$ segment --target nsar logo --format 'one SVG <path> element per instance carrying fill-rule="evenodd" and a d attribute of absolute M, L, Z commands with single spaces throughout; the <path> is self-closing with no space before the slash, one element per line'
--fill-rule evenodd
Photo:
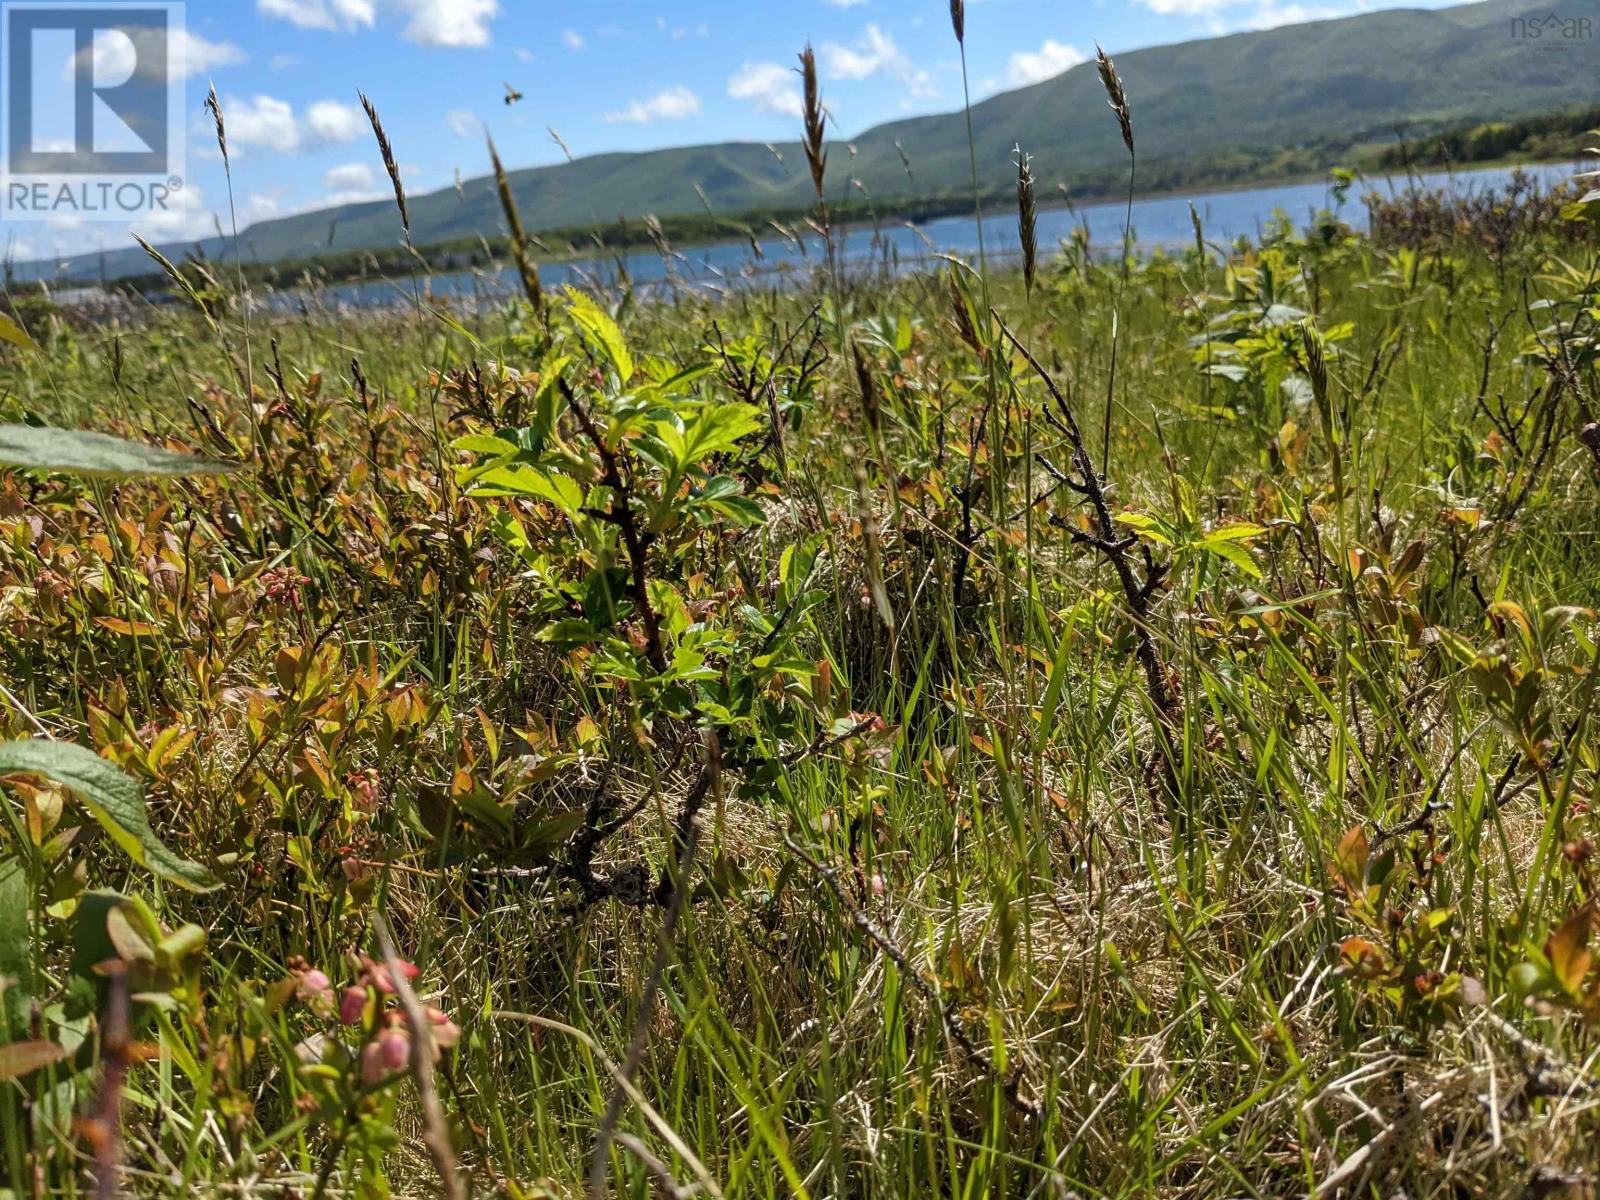
<path fill-rule="evenodd" d="M 1577 43 L 1590 41 L 1593 37 L 1593 20 L 1588 16 L 1564 16 L 1554 11 L 1545 14 L 1514 17 L 1511 21 L 1511 37 L 1516 41 L 1534 43 L 1545 49 L 1566 49 Z"/>

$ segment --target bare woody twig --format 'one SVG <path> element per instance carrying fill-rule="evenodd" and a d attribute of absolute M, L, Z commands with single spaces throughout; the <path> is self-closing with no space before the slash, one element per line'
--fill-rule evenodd
<path fill-rule="evenodd" d="M 647 530 L 641 529 L 633 507 L 631 487 L 622 474 L 619 456 L 607 443 L 604 436 L 574 389 L 562 378 L 560 388 L 586 439 L 591 443 L 600 461 L 602 483 L 614 494 L 610 507 L 603 511 L 590 510 L 595 516 L 617 526 L 629 559 L 630 591 L 645 632 L 647 658 L 655 672 L 665 673 L 667 665 L 661 634 L 659 617 L 651 604 L 648 587 L 648 551 L 654 536 Z"/>
<path fill-rule="evenodd" d="M 441 1195 L 447 1200 L 461 1200 L 462 1192 L 447 1122 L 434 1080 L 433 1065 L 434 1044 L 429 1021 L 410 984 L 397 953 L 388 922 L 382 912 L 372 913 L 373 928 L 390 977 L 411 1030 L 411 1065 L 422 1107 L 424 1127 L 423 1140 L 441 1180 Z"/>
<path fill-rule="evenodd" d="M 1073 541 L 1094 548 L 1112 565 L 1133 617 L 1136 639 L 1136 654 L 1145 676 L 1147 694 L 1166 733 L 1178 723 L 1179 704 L 1149 621 L 1155 598 L 1169 570 L 1168 564 L 1157 562 L 1146 547 L 1141 550 L 1143 563 L 1135 562 L 1134 551 L 1140 547 L 1136 536 L 1119 537 L 1105 490 L 1105 481 L 1096 469 L 1071 406 L 1048 372 L 997 313 L 993 315 L 1007 338 L 1039 376 L 1055 402 L 1060 416 L 1046 413 L 1052 423 L 1067 436 L 1078 478 L 1063 474 L 1059 481 L 1089 502 L 1096 527 L 1092 533 L 1068 526 Z"/>
<path fill-rule="evenodd" d="M 116 960 L 105 968 L 108 978 L 107 1009 L 101 1036 L 102 1080 L 93 1115 L 84 1125 L 86 1139 L 91 1145 L 95 1166 L 94 1200 L 114 1200 L 120 1194 L 119 1181 L 121 1153 L 120 1119 L 122 1095 L 130 1057 L 129 986 L 125 963 Z"/>

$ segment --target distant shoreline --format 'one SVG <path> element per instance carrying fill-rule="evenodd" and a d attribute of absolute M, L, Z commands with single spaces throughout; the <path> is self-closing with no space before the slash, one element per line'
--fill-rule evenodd
<path fill-rule="evenodd" d="M 280 291 L 302 288 L 309 272 L 318 286 L 333 287 L 391 282 L 400 277 L 426 279 L 503 271 L 510 266 L 509 251 L 499 238 L 489 240 L 494 260 L 478 262 L 438 261 L 419 271 L 417 258 L 401 247 L 377 247 L 343 253 L 336 262 L 350 261 L 349 269 L 337 269 L 326 255 L 306 259 L 244 264 L 252 285 Z M 834 227 L 852 230 L 892 223 L 916 229 L 972 215 L 977 202 L 970 198 L 936 196 L 891 200 L 873 206 L 873 211 L 835 209 Z M 687 253 L 750 243 L 751 235 L 765 243 L 778 236 L 773 224 L 795 225 L 801 237 L 811 209 L 759 215 L 729 215 L 712 218 L 723 226 L 719 236 L 669 238 L 674 252 Z M 1278 173 L 1191 186 L 1135 190 L 1132 203 L 1229 195 L 1275 187 L 1332 186 L 1331 167 L 1319 171 Z M 534 250 L 533 258 L 540 266 L 559 266 L 648 252 L 652 244 L 643 238 L 598 247 L 579 244 L 579 231 L 561 230 L 569 245 L 565 251 Z M 1575 173 L 1586 165 L 1563 154 L 1547 158 L 1512 155 L 1479 162 L 1411 166 L 1409 176 L 1472 174 L 1489 171 L 1571 165 Z M 1127 203 L 1126 196 L 1098 192 L 1080 199 L 1040 199 L 1042 213 L 1115 208 Z M 1374 186 L 1406 177 L 1404 170 L 1352 168 L 1358 172 L 1348 203 L 1356 204 Z M 110 291 L 130 289 L 150 294 L 165 291 L 170 281 L 155 271 L 107 280 Z M 78 275 L 55 280 L 17 281 L 19 288 L 41 284 L 52 291 L 101 287 L 99 279 Z M 449 259 L 468 255 L 455 242 L 416 246 L 417 256 Z M 980 199 L 985 215 L 1005 212 L 1009 208 L 1005 193 L 992 193 Z M 558 231 L 533 232 L 529 240 L 540 241 Z M 590 232 L 604 234 L 616 226 L 601 226 Z M 750 233 L 732 230 L 739 223 L 746 223 Z M 683 218 L 666 218 L 664 226 Z"/>
<path fill-rule="evenodd" d="M 918 229 L 946 220 L 971 215 L 978 202 L 986 215 L 1007 210 L 1005 196 L 996 193 L 979 201 L 968 200 L 964 208 L 951 203 L 948 211 L 919 215 L 919 211 L 939 203 L 938 197 L 907 198 L 900 203 L 888 202 L 874 215 L 854 210 L 841 217 L 836 215 L 835 227 L 854 229 L 893 221 Z M 1330 168 L 1317 172 L 1279 174 L 1187 187 L 1159 188 L 1148 191 L 1134 190 L 1133 204 L 1150 201 L 1236 194 L 1267 188 L 1323 184 L 1331 190 Z M 1549 158 L 1508 157 L 1462 164 L 1414 166 L 1410 175 L 1469 174 L 1498 170 L 1570 165 L 1576 170 L 1586 165 L 1562 155 Z M 1127 199 L 1110 193 L 1096 193 L 1081 200 L 1041 199 L 1037 207 L 1041 213 L 1121 206 Z M 729 233 L 725 236 L 674 242 L 674 251 L 705 250 L 720 246 L 747 244 L 748 238 Z M 541 265 L 561 265 L 598 258 L 594 252 L 576 248 L 566 253 L 534 253 L 534 260 Z M 1380 173 L 1358 169 L 1358 179 L 1351 191 L 1351 202 L 1356 204 L 1367 189 L 1362 185 L 1401 178 L 1401 172 L 1385 170 Z M 607 253 L 624 256 L 647 249 L 649 242 L 607 247 Z M 785 223 L 805 221 L 813 210 L 807 209 L 772 217 Z M 425 272 L 423 278 L 462 273 L 464 268 L 440 268 Z M 359 282 L 363 277 L 346 277 L 329 283 Z M 537 240 L 541 235 L 535 231 L 530 237 Z M 429 247 L 418 247 L 425 254 Z"/>
<path fill-rule="evenodd" d="M 591 274 L 611 283 L 619 259 L 641 295 L 660 287 L 717 287 L 723 283 L 760 285 L 815 268 L 821 261 L 812 232 L 809 257 L 775 250 L 777 239 L 768 239 L 764 258 L 750 255 L 742 238 L 673 246 L 671 264 L 646 248 L 634 247 L 609 257 L 546 258 L 542 263 L 545 287 L 554 290 L 570 282 L 585 287 L 584 277 Z M 1207 202 L 1224 196 L 1257 194 L 1257 202 L 1244 201 L 1257 228 L 1269 221 L 1272 210 L 1285 211 L 1297 227 L 1324 205 L 1314 194 L 1328 184 L 1323 178 L 1300 176 L 1283 183 L 1158 193 L 1135 197 L 1135 251 L 1142 254 L 1192 243 L 1188 219 L 1176 207 L 1152 218 L 1148 203 L 1192 201 L 1203 211 L 1207 244 L 1216 249 L 1250 234 L 1240 225 L 1240 213 L 1209 212 Z M 972 211 L 922 222 L 917 232 L 931 250 L 925 256 L 915 249 L 908 255 L 907 225 L 880 216 L 879 225 L 887 242 L 881 259 L 897 272 L 933 266 L 944 255 L 974 256 Z M 1097 254 L 1116 248 L 1124 202 L 1098 200 L 1087 204 L 1041 206 L 1039 223 L 1041 244 L 1065 243 L 1080 220 L 1089 226 Z M 363 309 L 412 304 L 412 278 L 398 273 L 322 283 L 310 291 L 291 285 L 276 292 L 277 297 L 300 296 Z M 438 272 L 422 277 L 435 300 L 499 300 L 516 294 L 520 287 L 515 271 L 498 263 L 495 267 Z M 1470 187 L 1503 188 L 1511 169 L 1538 171 L 1543 186 L 1553 186 L 1582 165 L 1564 158 L 1545 163 L 1516 161 L 1500 166 L 1476 164 L 1453 171 L 1413 171 L 1411 176 L 1437 188 L 1447 174 L 1460 177 Z M 1019 249 L 1005 213 L 986 206 L 989 261 L 998 268 L 1015 264 Z M 858 219 L 846 231 L 851 248 L 840 253 L 840 262 L 871 269 L 878 260 L 878 247 L 862 248 L 867 230 Z M 1362 177 L 1367 192 L 1405 185 L 1402 173 Z M 1349 223 L 1359 228 L 1366 211 L 1354 193 L 1340 211 Z M 1310 188 L 1310 197 L 1280 197 L 1285 188 Z M 734 252 L 718 257 L 718 247 Z M 581 265 L 581 274 L 566 270 Z"/>

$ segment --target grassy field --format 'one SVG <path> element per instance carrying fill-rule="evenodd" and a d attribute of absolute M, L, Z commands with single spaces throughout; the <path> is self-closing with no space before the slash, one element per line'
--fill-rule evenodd
<path fill-rule="evenodd" d="M 1594 238 L 1544 205 L 1535 221 L 1481 200 L 1461 212 L 1422 204 L 1379 245 L 1335 227 L 1136 261 L 1092 261 L 1073 245 L 1025 274 L 963 266 L 899 281 L 821 272 L 809 290 L 661 300 L 540 293 L 492 312 L 248 314 L 225 293 L 94 329 L 42 313 L 0 327 L 0 419 L 108 431 L 198 460 L 5 431 L 0 479 L 0 882 L 0 1195 L 974 1197 L 1592 1196 L 1600 1163 L 1600 976 L 1594 966 L 1595 709 L 1600 273 Z"/>

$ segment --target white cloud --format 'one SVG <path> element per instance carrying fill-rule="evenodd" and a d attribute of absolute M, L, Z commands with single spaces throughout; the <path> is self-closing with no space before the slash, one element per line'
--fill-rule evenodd
<path fill-rule="evenodd" d="M 88 64 L 91 77 L 97 86 L 108 87 L 127 82 L 138 67 L 139 53 L 130 34 L 122 29 L 96 31 L 91 46 L 69 57 L 62 70 L 62 79 L 69 82 L 77 78 L 82 65 Z"/>
<path fill-rule="evenodd" d="M 67 62 L 63 78 L 74 78 L 78 62 L 87 56 L 93 78 L 99 86 L 108 87 L 128 81 L 145 63 L 144 75 L 187 79 L 197 75 L 208 74 L 221 67 L 240 64 L 247 60 L 244 53 L 236 44 L 213 42 L 184 30 L 175 31 L 165 53 L 148 56 L 143 52 L 154 43 L 157 47 L 166 35 L 155 28 L 97 31 L 91 46 Z"/>
<path fill-rule="evenodd" d="M 262 146 L 283 153 L 292 153 L 301 146 L 301 133 L 292 105 L 286 101 L 259 93 L 248 101 L 228 96 L 223 99 L 223 109 L 230 143 L 245 146 Z"/>
<path fill-rule="evenodd" d="M 374 27 L 376 0 L 257 0 L 257 9 L 263 15 L 286 20 L 301 28 L 331 31 Z"/>
<path fill-rule="evenodd" d="M 246 101 L 228 94 L 221 99 L 230 145 L 234 147 L 257 146 L 285 154 L 319 146 L 349 143 L 361 137 L 367 128 L 366 118 L 357 107 L 332 100 L 314 102 L 301 119 L 290 102 L 264 94 L 257 94 Z M 210 120 L 197 118 L 199 129 L 210 131 Z"/>
<path fill-rule="evenodd" d="M 206 204 L 203 191 L 199 186 L 191 184 L 169 198 L 169 208 L 140 219 L 135 226 L 136 231 L 154 243 L 191 240 L 215 234 L 218 216 Z"/>
<path fill-rule="evenodd" d="M 367 122 L 362 111 L 355 106 L 332 100 L 324 100 L 312 104 L 307 112 L 305 124 L 310 135 L 316 140 L 327 143 L 347 143 L 355 140 L 362 135 Z"/>
<path fill-rule="evenodd" d="M 669 33 L 674 40 L 683 40 L 692 35 L 699 38 L 709 37 L 709 25 L 705 22 L 701 22 L 692 29 L 686 26 L 671 26 L 664 16 L 657 16 L 656 28 L 663 33 Z"/>
<path fill-rule="evenodd" d="M 794 70 L 775 62 L 746 62 L 728 82 L 727 93 L 731 98 L 753 103 L 759 111 L 774 115 L 797 118 L 802 115 L 802 101 Z"/>
<path fill-rule="evenodd" d="M 408 39 L 424 46 L 448 48 L 479 48 L 491 45 L 490 22 L 501 14 L 500 0 L 400 0 L 412 16 L 403 35 Z"/>
<path fill-rule="evenodd" d="M 853 46 L 848 47 L 835 43 L 824 43 L 821 52 L 824 66 L 830 76 L 837 79 L 856 80 L 868 78 L 891 64 L 900 53 L 893 40 L 876 25 L 872 24 L 867 26 L 864 36 Z"/>
<path fill-rule="evenodd" d="M 1011 56 L 1009 67 L 1009 81 L 1012 86 L 1024 86 L 1040 82 L 1054 77 L 1086 59 L 1086 55 L 1075 47 L 1048 38 L 1037 51 L 1018 52 Z"/>
<path fill-rule="evenodd" d="M 445 120 L 450 129 L 459 136 L 465 138 L 477 138 L 482 133 L 482 124 L 473 112 L 466 110 L 453 110 L 446 114 Z"/>
<path fill-rule="evenodd" d="M 570 28 L 563 31 L 561 35 L 562 41 L 570 50 L 581 51 L 585 45 L 585 39 L 576 31 Z"/>
<path fill-rule="evenodd" d="M 535 56 L 532 51 L 523 47 L 519 47 L 514 52 L 519 61 L 525 64 L 532 64 L 535 60 Z"/>
<path fill-rule="evenodd" d="M 490 22 L 502 13 L 501 0 L 385 0 L 385 7 L 406 15 L 408 19 L 402 36 L 423 46 L 452 48 L 481 48 L 491 44 Z M 258 11 L 267 16 L 286 20 L 301 28 L 328 31 L 346 31 L 375 27 L 380 0 L 257 0 Z"/>
<path fill-rule="evenodd" d="M 242 50 L 235 44 L 213 42 L 185 30 L 179 30 L 174 38 L 170 50 L 173 62 L 181 65 L 177 76 L 185 79 L 199 75 L 208 75 L 220 67 L 242 64 L 247 59 Z"/>
<path fill-rule="evenodd" d="M 824 0 L 825 3 L 832 7 L 840 9 L 847 9 L 866 4 L 869 0 Z"/>
<path fill-rule="evenodd" d="M 281 207 L 277 197 L 262 193 L 250 193 L 239 213 L 241 227 L 248 223 L 275 217 L 281 213 Z"/>
<path fill-rule="evenodd" d="M 291 69 L 299 65 L 300 61 L 299 57 L 293 54 L 282 53 L 274 55 L 270 61 L 270 68 L 275 72 L 280 72 Z"/>
<path fill-rule="evenodd" d="M 821 47 L 823 66 L 830 78 L 841 80 L 864 80 L 880 73 L 888 74 L 907 87 L 913 96 L 926 97 L 936 93 L 928 72 L 918 69 L 887 34 L 877 24 L 869 24 L 862 37 L 849 46 L 828 42 Z"/>
<path fill-rule="evenodd" d="M 606 114 L 604 120 L 610 123 L 650 123 L 657 120 L 684 119 L 699 112 L 701 107 L 699 99 L 695 93 L 686 87 L 680 85 L 668 88 L 645 100 L 634 100 L 622 111 Z"/>
<path fill-rule="evenodd" d="M 374 190 L 376 181 L 375 173 L 369 165 L 361 163 L 351 163 L 333 167 L 327 171 L 324 177 L 324 185 L 328 191 L 336 193 L 367 193 Z"/>

